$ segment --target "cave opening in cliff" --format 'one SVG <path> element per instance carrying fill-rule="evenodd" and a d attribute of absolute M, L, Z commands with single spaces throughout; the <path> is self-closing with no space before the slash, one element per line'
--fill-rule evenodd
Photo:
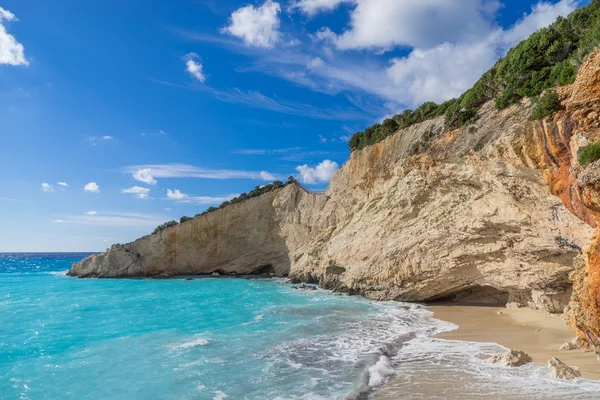
<path fill-rule="evenodd" d="M 446 293 L 441 297 L 432 298 L 427 302 L 436 304 L 443 303 L 458 303 L 468 305 L 477 305 L 503 307 L 507 305 L 509 297 L 509 292 L 500 290 L 490 286 L 485 286 L 477 285 L 465 289 L 461 289 L 450 293 Z"/>
<path fill-rule="evenodd" d="M 275 269 L 272 265 L 268 264 L 269 265 L 262 265 L 255 269 L 251 274 L 254 275 L 265 275 L 274 274 L 276 273 Z"/>

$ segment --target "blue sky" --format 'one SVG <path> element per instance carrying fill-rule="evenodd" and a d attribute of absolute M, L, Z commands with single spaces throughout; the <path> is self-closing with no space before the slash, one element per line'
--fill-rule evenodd
<path fill-rule="evenodd" d="M 351 134 L 400 111 L 429 100 L 442 101 L 460 94 L 514 44 L 588 1 L 460 0 L 254 0 L 106 0 L 100 3 L 75 0 L 0 0 L 0 169 L 0 221 L 0 251 L 99 251 L 116 242 L 126 242 L 152 231 L 157 224 L 186 215 L 191 216 L 255 186 L 293 175 L 314 190 L 323 190 L 334 172 L 349 157 L 346 142 Z"/>

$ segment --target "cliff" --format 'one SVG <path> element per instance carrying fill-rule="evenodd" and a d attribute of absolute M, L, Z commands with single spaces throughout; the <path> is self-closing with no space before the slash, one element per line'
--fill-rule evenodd
<path fill-rule="evenodd" d="M 571 325 L 586 327 L 600 336 L 600 291 L 600 241 L 597 229 L 600 213 L 600 161 L 583 168 L 576 159 L 579 148 L 600 138 L 600 52 L 594 53 L 580 70 L 576 83 L 560 90 L 564 110 L 543 121 L 530 121 L 533 105 L 529 99 L 500 111 L 491 102 L 480 108 L 478 121 L 461 129 L 444 131 L 443 117 L 411 126 L 374 145 L 353 153 L 347 163 L 337 172 L 324 194 L 311 194 L 295 184 L 225 208 L 124 245 L 115 245 L 104 254 L 93 256 L 73 265 L 69 275 L 83 277 L 126 277 L 187 274 L 272 272 L 286 274 L 299 281 L 318 281 L 324 287 L 381 300 L 389 299 L 415 301 L 450 298 L 526 306 L 560 314 L 567 305 Z"/>

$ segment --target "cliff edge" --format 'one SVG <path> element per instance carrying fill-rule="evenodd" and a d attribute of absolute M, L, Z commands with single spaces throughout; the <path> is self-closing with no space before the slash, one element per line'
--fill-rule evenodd
<path fill-rule="evenodd" d="M 103 254 L 92 256 L 74 265 L 68 275 L 83 277 L 128 277 L 193 274 L 270 272 L 289 275 L 297 281 L 318 281 L 324 287 L 381 300 L 421 301 L 447 298 L 531 307 L 553 313 L 562 313 L 569 302 L 568 313 L 572 326 L 590 329 L 600 337 L 598 318 L 600 314 L 600 241 L 597 228 L 600 221 L 600 161 L 582 167 L 576 158 L 581 147 L 600 139 L 600 52 L 595 52 L 581 68 L 575 84 L 559 89 L 564 109 L 542 121 L 530 121 L 533 105 L 529 99 L 499 111 L 491 101 L 480 109 L 478 121 L 459 129 L 445 131 L 443 118 L 429 120 L 400 131 L 376 144 L 352 153 L 348 162 L 337 172 L 324 194 L 311 194 L 295 184 L 225 208 L 124 245 L 115 245 Z"/>

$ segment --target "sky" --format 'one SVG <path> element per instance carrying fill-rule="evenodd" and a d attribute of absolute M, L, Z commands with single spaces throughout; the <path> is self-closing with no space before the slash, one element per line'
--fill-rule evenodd
<path fill-rule="evenodd" d="M 33 251 L 102 251 L 114 243 L 124 243 L 151 232 L 159 223 L 198 213 L 257 186 L 293 176 L 314 191 L 324 190 L 333 174 L 349 157 L 347 141 L 353 133 L 424 101 L 441 102 L 460 95 L 515 44 L 590 0 L 419 0 L 105 0 L 101 2 L 74 0 L 0 0 L 0 171 L 0 252 Z"/>

